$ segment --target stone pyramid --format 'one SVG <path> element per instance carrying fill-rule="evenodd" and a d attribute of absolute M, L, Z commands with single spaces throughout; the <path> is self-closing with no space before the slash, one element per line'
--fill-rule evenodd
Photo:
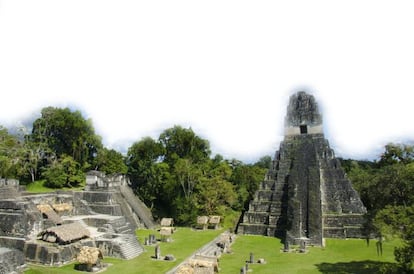
<path fill-rule="evenodd" d="M 279 237 L 292 244 L 296 244 L 303 240 L 311 244 L 324 245 L 324 237 L 332 238 L 362 237 L 361 229 L 363 222 L 363 214 L 367 212 L 357 192 L 353 188 L 340 164 L 323 133 L 322 118 L 314 97 L 304 92 L 298 92 L 290 97 L 285 123 L 285 136 L 264 179 L 239 224 L 237 230 L 241 234 L 251 234 L 273 236 Z"/>

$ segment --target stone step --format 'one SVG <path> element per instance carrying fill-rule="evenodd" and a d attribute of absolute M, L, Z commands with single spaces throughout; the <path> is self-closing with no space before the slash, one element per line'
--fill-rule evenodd
<path fill-rule="evenodd" d="M 138 241 L 134 235 L 123 235 L 122 238 L 122 243 L 120 243 L 120 254 L 121 252 L 123 258 L 126 259 L 131 259 L 136 257 L 140 255 L 144 250 L 142 246 L 140 245 Z"/>
<path fill-rule="evenodd" d="M 132 230 L 129 225 L 125 225 L 123 226 L 122 226 L 114 228 L 115 232 L 121 234 L 128 234 L 132 233 Z"/>
<path fill-rule="evenodd" d="M 2 186 L 0 194 L 0 199 L 14 199 L 20 195 L 16 187 L 12 186 Z"/>

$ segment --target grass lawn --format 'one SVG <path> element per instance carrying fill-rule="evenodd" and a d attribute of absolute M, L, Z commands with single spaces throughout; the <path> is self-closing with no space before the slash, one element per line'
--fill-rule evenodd
<path fill-rule="evenodd" d="M 257 264 L 249 265 L 250 272 L 263 274 L 290 273 L 379 273 L 380 266 L 394 262 L 394 258 L 393 251 L 398 242 L 396 241 L 383 243 L 383 255 L 378 257 L 376 249 L 376 241 L 372 240 L 368 247 L 365 240 L 355 239 L 342 240 L 338 239 L 326 239 L 326 248 L 316 247 L 310 247 L 308 253 L 304 254 L 296 253 L 284 253 L 280 251 L 283 247 L 279 239 L 275 238 L 260 236 L 244 236 L 238 236 L 232 247 L 233 254 L 224 254 L 220 259 L 220 273 L 240 273 L 240 269 L 245 265 L 245 261 L 249 259 L 250 252 L 252 252 L 256 261 L 260 258 L 264 258 L 267 264 Z"/>
<path fill-rule="evenodd" d="M 233 254 L 224 254 L 220 259 L 220 273 L 227 274 L 240 273 L 240 269 L 249 258 L 250 251 L 254 254 L 254 259 L 265 258 L 266 264 L 249 264 L 249 273 L 271 274 L 284 273 L 379 273 L 381 266 L 393 263 L 394 259 L 393 250 L 399 241 L 383 242 L 383 256 L 377 256 L 375 240 L 371 240 L 369 247 L 364 240 L 356 239 L 341 240 L 337 239 L 326 239 L 326 248 L 316 247 L 309 247 L 307 254 L 293 253 L 284 253 L 280 251 L 283 247 L 279 239 L 270 237 L 248 235 L 244 236 L 238 235 L 236 240 L 232 247 Z M 189 228 L 178 228 L 172 237 L 173 241 L 169 243 L 160 243 L 161 255 L 173 254 L 177 260 L 173 262 L 163 261 L 156 261 L 151 258 L 154 254 L 155 246 L 145 246 L 146 251 L 135 259 L 125 260 L 110 258 L 104 258 L 103 262 L 112 264 L 104 273 L 109 274 L 114 273 L 118 274 L 131 273 L 164 273 L 177 265 L 199 248 L 216 237 L 222 230 L 216 230 L 195 231 Z M 49 274 L 82 273 L 74 270 L 74 263 L 62 267 L 56 268 L 36 266 L 32 266 L 24 273 L 29 274 Z M 144 242 L 144 238 L 151 234 L 160 235 L 156 230 L 137 230 L 137 235 L 140 242 Z"/>
<path fill-rule="evenodd" d="M 44 187 L 45 180 L 38 180 L 38 181 L 27 183 L 29 184 L 25 185 L 26 189 L 27 192 L 34 193 L 45 193 L 54 192 L 58 190 L 80 190 L 84 188 L 84 185 L 81 185 L 77 187 L 71 188 L 49 188 L 45 186 Z"/>
<path fill-rule="evenodd" d="M 131 260 L 125 260 L 110 258 L 104 258 L 103 262 L 113 264 L 103 273 L 107 274 L 146 273 L 164 273 L 180 263 L 198 249 L 213 239 L 224 230 L 215 230 L 195 231 L 189 228 L 181 228 L 180 226 L 172 236 L 173 241 L 168 243 L 160 243 L 161 256 L 164 256 L 171 253 L 177 259 L 173 262 L 163 261 L 155 261 L 150 257 L 154 255 L 155 247 L 153 246 L 144 246 L 146 252 Z M 84 273 L 74 270 L 74 263 L 58 268 L 35 266 L 30 265 L 30 269 L 25 272 L 27 274 L 49 274 Z M 158 231 L 152 230 L 141 229 L 137 231 L 137 235 L 140 242 L 143 243 L 145 238 L 150 234 L 155 234 L 157 238 L 159 235 Z"/>

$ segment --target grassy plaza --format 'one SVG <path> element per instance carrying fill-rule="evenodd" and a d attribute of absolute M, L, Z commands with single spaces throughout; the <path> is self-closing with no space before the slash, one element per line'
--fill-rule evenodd
<path fill-rule="evenodd" d="M 245 266 L 245 261 L 249 259 L 250 251 L 253 255 L 256 262 L 260 258 L 266 259 L 264 264 L 249 264 L 249 273 L 327 273 L 378 273 L 383 266 L 394 262 L 393 250 L 399 241 L 384 241 L 383 246 L 383 255 L 377 255 L 376 240 L 371 240 L 369 246 L 364 239 L 326 239 L 326 247 L 309 247 L 306 254 L 292 252 L 288 253 L 282 252 L 283 246 L 279 239 L 270 237 L 260 236 L 238 235 L 234 243 L 231 247 L 231 253 L 222 255 L 219 262 L 220 272 L 224 274 L 239 273 L 241 267 Z M 173 254 L 176 260 L 172 262 L 164 261 L 157 261 L 151 258 L 154 254 L 155 246 L 145 246 L 145 252 L 132 260 L 124 260 L 105 257 L 103 262 L 111 264 L 103 273 L 164 273 L 180 263 L 187 257 L 220 234 L 224 230 L 197 230 L 179 227 L 172 237 L 172 242 L 160 242 L 161 255 Z M 74 269 L 75 262 L 61 267 L 47 267 L 30 265 L 25 274 L 82 273 Z M 159 237 L 158 231 L 154 230 L 141 229 L 137 231 L 137 237 L 141 243 L 150 234 L 154 234 Z"/>

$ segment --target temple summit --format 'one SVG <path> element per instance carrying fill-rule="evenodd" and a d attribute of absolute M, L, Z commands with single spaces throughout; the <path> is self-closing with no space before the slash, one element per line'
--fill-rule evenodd
<path fill-rule="evenodd" d="M 317 245 L 324 245 L 324 238 L 347 238 L 362 237 L 363 215 L 367 212 L 358 194 L 353 188 L 340 164 L 323 133 L 322 116 L 313 95 L 302 92 L 298 92 L 290 97 L 285 120 L 285 136 L 274 156 L 271 166 L 250 203 L 237 228 L 238 234 L 253 234 L 279 237 L 288 243 L 297 244 L 301 242 Z"/>

